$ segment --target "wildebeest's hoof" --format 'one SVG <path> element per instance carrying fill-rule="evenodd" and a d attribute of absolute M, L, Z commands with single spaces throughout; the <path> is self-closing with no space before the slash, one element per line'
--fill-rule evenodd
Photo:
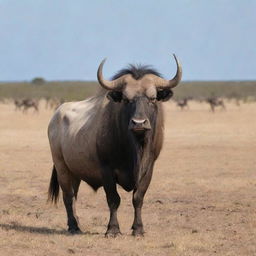
<path fill-rule="evenodd" d="M 119 229 L 120 228 L 115 228 L 117 227 L 110 229 L 109 228 L 105 234 L 105 237 L 109 238 L 107 237 L 114 237 L 112 238 L 122 235 Z"/>
<path fill-rule="evenodd" d="M 145 232 L 144 232 L 143 228 L 137 228 L 139 229 L 134 229 L 132 233 L 133 236 L 138 237 L 143 237 Z"/>
<path fill-rule="evenodd" d="M 82 231 L 78 228 L 69 228 L 68 231 L 71 235 L 82 234 Z"/>

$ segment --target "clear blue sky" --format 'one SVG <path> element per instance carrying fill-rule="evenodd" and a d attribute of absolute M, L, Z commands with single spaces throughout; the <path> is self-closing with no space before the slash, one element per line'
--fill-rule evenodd
<path fill-rule="evenodd" d="M 108 57 L 104 71 L 105 76 L 109 78 L 118 70 L 124 67 L 129 63 L 151 64 L 167 78 L 172 77 L 175 72 L 175 65 L 171 54 L 176 53 L 182 63 L 184 71 L 183 80 L 256 80 L 256 1 L 252 0 L 124 0 L 97 0 L 91 1 L 87 0 L 0 0 L 0 81 L 13 80 L 30 80 L 35 77 L 43 77 L 48 80 L 96 80 L 96 71 L 100 62 L 104 57 Z"/>

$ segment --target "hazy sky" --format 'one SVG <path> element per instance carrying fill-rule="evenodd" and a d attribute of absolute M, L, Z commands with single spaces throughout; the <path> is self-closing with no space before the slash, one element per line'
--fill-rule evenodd
<path fill-rule="evenodd" d="M 130 0 L 87 0 L 0 0 L 0 80 L 30 80 L 35 77 L 43 77 L 48 80 L 96 80 L 96 72 L 99 64 L 103 58 L 108 57 L 104 70 L 105 77 L 109 78 L 118 70 L 130 63 L 150 64 L 167 78 L 171 77 L 175 74 L 176 66 L 171 54 L 176 53 L 183 66 L 184 73 L 183 80 L 249 80 L 256 79 L 256 1 L 252 0 Z"/>

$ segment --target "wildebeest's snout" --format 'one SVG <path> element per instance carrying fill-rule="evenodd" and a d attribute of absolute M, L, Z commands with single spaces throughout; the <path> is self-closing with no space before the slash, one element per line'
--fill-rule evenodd
<path fill-rule="evenodd" d="M 151 128 L 150 122 L 148 118 L 132 118 L 130 121 L 129 125 L 129 129 L 135 132 L 139 132 L 144 131 L 152 129 Z"/>
<path fill-rule="evenodd" d="M 128 128 L 134 132 L 140 132 L 138 133 L 144 132 L 151 129 L 151 126 L 150 121 L 148 117 L 148 105 L 147 98 L 145 97 L 138 97 L 134 99 L 132 107 L 133 107 L 133 112 L 130 118 L 129 125 L 129 127 Z"/>

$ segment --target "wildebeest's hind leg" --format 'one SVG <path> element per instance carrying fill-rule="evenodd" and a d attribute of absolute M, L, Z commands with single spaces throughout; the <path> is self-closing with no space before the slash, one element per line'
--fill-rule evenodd
<path fill-rule="evenodd" d="M 79 227 L 79 223 L 78 218 L 76 215 L 76 211 L 75 206 L 77 195 L 80 183 L 80 180 L 73 176 L 69 170 L 65 163 L 60 163 L 56 166 L 58 177 L 58 181 L 63 192 L 63 199 L 67 214 L 68 221 L 67 223 L 68 227 L 68 231 L 72 234 L 81 233 L 81 231 Z"/>
<path fill-rule="evenodd" d="M 212 104 L 210 104 L 211 111 L 214 112 L 215 112 L 215 106 Z"/>
<path fill-rule="evenodd" d="M 224 102 L 221 103 L 222 110 L 226 110 L 226 108 Z"/>
<path fill-rule="evenodd" d="M 117 218 L 117 210 L 120 204 L 120 197 L 117 191 L 116 186 L 116 181 L 115 181 L 113 176 L 111 170 L 107 168 L 104 169 L 105 173 L 103 173 L 104 187 L 110 212 L 110 217 L 107 229 L 107 231 L 105 234 L 106 237 L 113 236 L 111 237 L 116 237 L 116 236 L 121 234 L 118 221 Z"/>
<path fill-rule="evenodd" d="M 138 187 L 135 188 L 133 192 L 133 200 L 132 200 L 134 208 L 134 221 L 132 227 L 133 230 L 132 235 L 137 236 L 143 236 L 144 232 L 143 224 L 141 215 L 141 211 L 145 194 L 147 190 L 151 180 L 153 168 L 153 166 L 151 166 L 148 170 L 147 175 L 144 176 L 139 182 Z"/>
<path fill-rule="evenodd" d="M 34 107 L 34 112 L 39 113 L 39 111 L 38 104 L 35 104 Z"/>

